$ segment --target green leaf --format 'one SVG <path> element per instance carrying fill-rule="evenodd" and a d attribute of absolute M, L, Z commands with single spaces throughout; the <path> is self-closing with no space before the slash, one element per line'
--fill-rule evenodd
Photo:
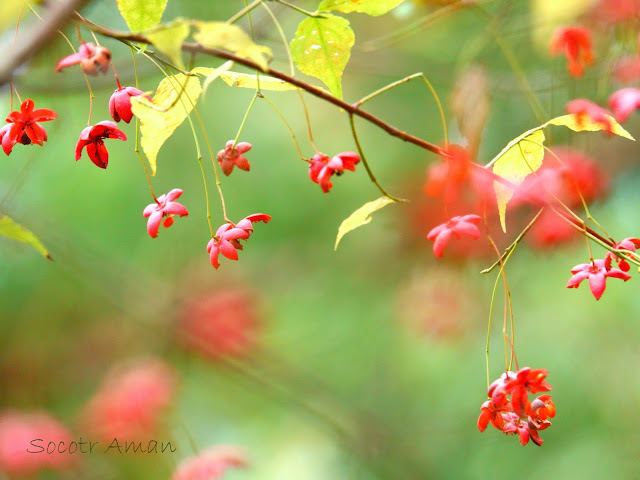
<path fill-rule="evenodd" d="M 231 52 L 239 56 L 256 62 L 262 70 L 268 69 L 268 62 L 272 56 L 271 50 L 268 47 L 255 44 L 247 33 L 238 26 L 221 22 L 196 22 L 196 26 L 199 30 L 194 36 L 197 42 L 207 48 L 220 48 Z"/>
<path fill-rule="evenodd" d="M 358 12 L 368 14 L 373 16 L 377 16 L 385 14 L 405 1 L 403 0 L 323 0 L 320 4 L 318 11 L 321 12 L 338 11 L 344 13 Z"/>
<path fill-rule="evenodd" d="M 338 245 L 343 237 L 345 235 L 351 231 L 372 221 L 372 219 L 370 215 L 376 211 L 395 201 L 385 196 L 384 196 L 367 203 L 355 211 L 346 219 L 342 222 L 339 228 L 334 248 L 334 251 L 337 250 Z"/>
<path fill-rule="evenodd" d="M 324 82 L 336 97 L 342 98 L 341 77 L 350 57 L 351 48 L 355 40 L 354 34 L 349 26 L 349 22 L 343 18 L 327 14 L 324 18 L 316 17 L 309 17 L 300 23 L 295 34 L 295 38 L 290 43 L 290 48 L 293 59 L 301 72 L 319 79 Z"/>
<path fill-rule="evenodd" d="M 570 114 L 554 118 L 539 126 L 525 132 L 511 141 L 486 167 L 493 166 L 493 173 L 507 180 L 512 185 L 506 185 L 498 181 L 494 181 L 494 186 L 502 229 L 506 232 L 506 207 L 514 192 L 514 188 L 520 185 L 528 175 L 538 170 L 542 164 L 545 151 L 543 144 L 545 137 L 542 130 L 549 125 L 564 126 L 576 132 L 595 131 L 606 131 L 608 126 L 600 122 L 594 122 L 587 116 L 581 116 Z M 634 141 L 634 139 L 624 128 L 619 125 L 613 117 L 608 116 L 611 126 L 611 133 Z"/>
<path fill-rule="evenodd" d="M 121 14 L 132 32 L 140 32 L 154 27 L 160 23 L 162 16 L 167 4 L 167 0 L 117 0 L 117 4 Z"/>
<path fill-rule="evenodd" d="M 190 25 L 182 19 L 178 19 L 169 24 L 158 27 L 145 33 L 146 38 L 150 40 L 157 49 L 163 53 L 178 67 L 183 70 L 185 69 L 182 57 L 182 44 L 190 33 Z"/>
<path fill-rule="evenodd" d="M 42 243 L 31 231 L 16 223 L 10 217 L 4 216 L 0 218 L 0 234 L 8 238 L 30 245 L 48 259 L 53 260 L 46 248 Z"/>
<path fill-rule="evenodd" d="M 151 103 L 142 96 L 131 97 L 132 112 L 140 119 L 141 145 L 151 167 L 152 175 L 155 175 L 157 168 L 157 154 L 163 144 L 173 133 L 176 129 L 187 117 L 192 110 L 202 90 L 199 78 L 195 76 L 187 76 L 183 74 L 179 74 L 165 78 L 161 81 Z"/>

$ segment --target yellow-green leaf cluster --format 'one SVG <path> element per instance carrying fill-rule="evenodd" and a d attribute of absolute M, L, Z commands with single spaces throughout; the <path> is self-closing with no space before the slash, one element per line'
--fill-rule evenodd
<path fill-rule="evenodd" d="M 222 22 L 195 22 L 198 31 L 193 35 L 198 43 L 207 48 L 219 48 L 227 50 L 243 58 L 253 61 L 259 65 L 262 70 L 268 69 L 268 62 L 272 56 L 271 50 L 268 47 L 255 44 L 248 34 L 238 26 Z"/>
<path fill-rule="evenodd" d="M 323 0 L 320 4 L 318 11 L 321 12 L 338 11 L 344 13 L 358 12 L 368 14 L 373 16 L 377 16 L 385 14 L 405 1 L 403 0 Z"/>
<path fill-rule="evenodd" d="M 319 79 L 324 82 L 336 97 L 342 98 L 342 91 L 341 80 L 344 69 L 349 60 L 351 49 L 355 41 L 355 36 L 346 19 L 332 15 L 326 15 L 322 17 L 309 17 L 300 23 L 295 34 L 295 38 L 290 43 L 290 49 L 294 61 L 301 72 Z"/>
<path fill-rule="evenodd" d="M 152 30 L 145 33 L 146 38 L 151 41 L 156 48 L 163 53 L 177 66 L 183 70 L 185 69 L 182 57 L 182 45 L 184 41 L 189 35 L 191 30 L 188 23 L 181 19 L 177 19 L 169 24 L 160 26 Z"/>
<path fill-rule="evenodd" d="M 148 159 L 153 175 L 155 175 L 157 168 L 157 154 L 164 143 L 187 117 L 192 110 L 202 90 L 199 78 L 195 76 L 189 76 L 182 74 L 178 74 L 163 79 L 159 85 L 152 102 L 150 102 L 141 96 L 131 98 L 132 111 L 140 119 L 141 145 L 144 152 Z"/>
<path fill-rule="evenodd" d="M 253 89 L 257 89 L 258 85 L 258 79 L 257 75 L 234 72 L 222 72 L 219 77 L 231 87 L 237 87 Z M 279 79 L 265 75 L 260 75 L 259 80 L 260 90 L 277 91 L 296 90 L 296 86 Z"/>
<path fill-rule="evenodd" d="M 372 201 L 368 202 L 355 211 L 346 219 L 342 222 L 339 228 L 334 248 L 335 251 L 344 235 L 357 228 L 371 222 L 371 214 L 391 203 L 395 203 L 395 201 L 388 197 L 384 196 Z"/>

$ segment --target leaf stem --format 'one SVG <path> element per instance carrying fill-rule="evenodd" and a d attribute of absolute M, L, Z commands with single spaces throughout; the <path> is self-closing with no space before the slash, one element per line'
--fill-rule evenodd
<path fill-rule="evenodd" d="M 373 182 L 383 195 L 397 202 L 407 202 L 408 200 L 395 197 L 389 194 L 380 184 L 377 180 L 367 161 L 360 143 L 357 135 L 354 120 L 353 114 L 349 114 L 349 120 L 353 138 L 360 157 L 365 168 L 368 174 L 371 181 Z"/>
<path fill-rule="evenodd" d="M 243 130 L 249 115 L 253 107 L 256 100 L 260 94 L 256 91 L 251 101 L 237 132 L 232 146 L 232 150 L 235 149 L 242 131 Z"/>
<path fill-rule="evenodd" d="M 258 6 L 263 3 L 264 0 L 256 0 L 248 5 L 245 0 L 245 7 L 230 18 L 225 22 L 230 24 L 234 23 L 252 10 Z"/>
<path fill-rule="evenodd" d="M 357 109 L 363 104 L 377 96 L 396 87 L 415 79 L 421 78 L 429 89 L 436 102 L 442 122 L 445 144 L 447 147 L 448 143 L 448 132 L 444 112 L 439 98 L 433 86 L 422 72 L 418 72 L 396 81 L 389 84 L 364 97 L 355 103 L 354 105 Z"/>
<path fill-rule="evenodd" d="M 308 161 L 304 156 L 301 150 L 295 135 L 290 125 L 286 120 L 284 116 L 274 103 L 268 98 L 262 94 L 259 96 L 268 102 L 267 103 L 271 106 L 281 119 L 289 132 L 296 149 L 299 156 L 303 161 L 308 162 Z"/>
<path fill-rule="evenodd" d="M 151 179 L 146 163 L 143 158 L 140 151 L 140 120 L 136 116 L 136 138 L 134 150 L 139 158 L 144 170 L 145 174 L 150 190 L 153 199 L 157 202 L 157 197 L 155 193 L 153 188 Z M 135 56 L 135 52 L 133 47 L 131 47 L 132 58 L 133 60 L 135 81 L 136 89 L 139 85 L 139 80 L 137 68 L 137 64 Z M 116 77 L 117 80 L 117 74 Z"/>
<path fill-rule="evenodd" d="M 289 3 L 284 0 L 275 0 L 276 2 L 288 7 L 304 15 L 314 18 L 327 18 L 323 15 L 317 12 L 311 12 Z"/>
<path fill-rule="evenodd" d="M 264 7 L 274 23 L 285 49 L 289 65 L 289 70 L 292 78 L 295 74 L 295 69 L 293 60 L 289 46 L 283 28 L 270 8 L 264 3 L 262 3 L 262 7 Z M 303 108 L 309 141 L 312 146 L 317 153 L 319 150 L 315 144 L 308 109 L 304 97 L 300 88 L 296 88 L 296 92 L 299 98 Z"/>

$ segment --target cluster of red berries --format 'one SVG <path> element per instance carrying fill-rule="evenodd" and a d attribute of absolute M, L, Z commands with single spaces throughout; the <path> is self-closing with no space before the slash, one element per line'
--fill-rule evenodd
<path fill-rule="evenodd" d="M 531 440 L 538 446 L 542 445 L 543 441 L 538 432 L 552 425 L 548 419 L 554 417 L 556 413 L 554 404 L 550 395 L 542 395 L 529 402 L 528 393 L 532 394 L 550 391 L 552 387 L 545 381 L 548 371 L 541 369 L 534 370 L 529 367 L 525 367 L 516 372 L 508 371 L 490 385 L 488 392 L 488 400 L 481 405 L 481 413 L 476 424 L 482 433 L 490 423 L 497 429 L 506 434 L 518 434 L 521 444 L 525 445 Z"/>

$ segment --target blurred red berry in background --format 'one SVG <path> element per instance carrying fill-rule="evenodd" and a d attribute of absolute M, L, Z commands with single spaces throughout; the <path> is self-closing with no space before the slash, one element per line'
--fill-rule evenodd
<path fill-rule="evenodd" d="M 238 447 L 232 446 L 219 446 L 210 448 L 194 456 L 188 458 L 184 460 L 179 464 L 170 480 L 217 480 L 221 478 L 228 467 L 244 467 L 247 463 L 247 455 L 243 450 Z"/>
<path fill-rule="evenodd" d="M 260 323 L 258 317 L 255 294 L 247 290 L 226 288 L 210 293 L 201 294 L 188 300 L 184 306 L 177 327 L 179 341 L 187 348 L 198 352 L 211 359 L 217 359 L 229 356 L 235 357 L 244 355 L 253 350 L 256 344 Z"/>
<path fill-rule="evenodd" d="M 170 366 L 159 360 L 154 359 L 141 361 L 129 366 L 116 368 L 105 379 L 97 392 L 87 405 L 84 412 L 84 424 L 93 434 L 102 439 L 112 440 L 113 438 L 149 440 L 149 436 L 158 430 L 161 422 L 162 414 L 172 405 L 176 384 L 176 374 Z"/>
<path fill-rule="evenodd" d="M 31 412 L 5 411 L 0 414 L 0 471 L 9 476 L 28 476 L 45 469 L 58 470 L 66 469 L 74 464 L 77 457 L 64 452 L 60 453 L 56 450 L 61 440 L 67 447 L 72 439 L 70 431 L 46 412 Z M 49 449 L 49 442 L 56 444 L 55 450 Z M 39 439 L 34 445 L 30 442 Z"/>
<path fill-rule="evenodd" d="M 579 26 L 569 26 L 556 29 L 553 35 L 550 46 L 550 51 L 554 56 L 563 52 L 568 62 L 567 69 L 572 76 L 579 77 L 583 75 L 585 66 L 589 65 L 593 60 L 591 33 L 589 29 Z"/>

